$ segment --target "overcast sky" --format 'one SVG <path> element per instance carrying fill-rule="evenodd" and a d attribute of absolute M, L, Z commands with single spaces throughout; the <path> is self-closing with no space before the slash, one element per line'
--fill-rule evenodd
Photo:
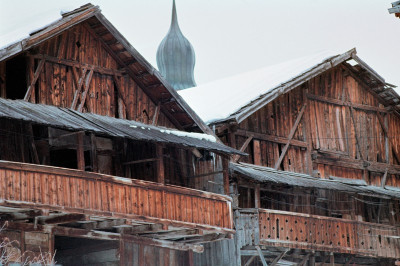
<path fill-rule="evenodd" d="M 332 50 L 340 53 L 356 47 L 360 57 L 390 83 L 400 86 L 400 20 L 386 10 L 394 0 L 238 0 L 176 0 L 179 23 L 183 33 L 193 45 L 196 53 L 195 77 L 197 84 L 203 84 L 207 82 L 325 50 Z M 91 3 L 99 5 L 103 13 L 108 19 L 152 65 L 156 67 L 155 55 L 159 44 L 168 31 L 171 13 L 172 0 L 92 0 Z M 60 10 L 71 10 L 88 2 L 81 0 L 56 1 L 52 0 L 0 0 L 0 47 L 27 35 L 30 31 L 51 22 L 60 17 Z"/>

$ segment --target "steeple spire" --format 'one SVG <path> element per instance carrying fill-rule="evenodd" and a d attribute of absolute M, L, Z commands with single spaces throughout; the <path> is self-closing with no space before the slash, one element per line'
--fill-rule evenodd
<path fill-rule="evenodd" d="M 171 24 L 168 32 L 158 47 L 157 56 L 157 64 L 161 73 L 172 86 L 175 90 L 180 90 L 196 86 L 194 78 L 195 52 L 189 41 L 184 36 L 179 28 L 176 9 L 175 0 L 173 0 Z"/>

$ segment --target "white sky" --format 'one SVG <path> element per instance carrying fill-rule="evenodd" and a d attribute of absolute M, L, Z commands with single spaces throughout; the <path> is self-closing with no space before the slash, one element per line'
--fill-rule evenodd
<path fill-rule="evenodd" d="M 240 0 L 176 0 L 179 23 L 183 33 L 193 45 L 196 53 L 195 79 L 199 85 L 214 80 L 311 54 L 324 50 L 344 52 L 356 46 L 358 55 L 390 83 L 400 86 L 400 20 L 386 10 L 394 0 Z M 172 0 L 92 0 L 91 3 L 99 5 L 103 13 L 108 19 L 152 65 L 156 67 L 155 55 L 159 44 L 168 31 L 170 21 Z M 0 0 L 0 47 L 12 42 L 17 38 L 26 36 L 30 30 L 38 28 L 58 18 L 60 10 L 71 10 L 85 4 L 88 0 L 69 0 L 65 1 L 45 0 Z"/>

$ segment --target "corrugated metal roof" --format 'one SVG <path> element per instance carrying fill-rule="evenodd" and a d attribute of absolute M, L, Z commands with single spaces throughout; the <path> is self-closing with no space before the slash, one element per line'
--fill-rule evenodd
<path fill-rule="evenodd" d="M 230 163 L 230 169 L 258 182 L 268 182 L 272 183 L 311 188 L 315 188 L 341 191 L 349 193 L 355 193 L 378 197 L 383 197 L 400 198 L 400 189 L 393 188 L 391 187 L 385 188 L 367 185 L 363 180 L 357 180 L 335 177 L 329 177 L 332 179 L 324 179 L 318 178 L 305 174 L 291 172 L 276 170 L 272 168 L 242 163 Z"/>
<path fill-rule="evenodd" d="M 242 154 L 241 152 L 219 143 L 215 142 L 209 140 L 211 136 L 206 134 L 183 132 L 172 129 L 148 125 L 140 122 L 103 116 L 89 113 L 81 113 L 70 109 L 40 104 L 35 104 L 20 100 L 12 100 L 0 98 L 0 117 L 28 121 L 34 123 L 75 131 L 90 131 L 102 135 L 117 137 L 127 138 L 135 140 L 173 144 L 177 145 L 204 149 L 216 152 L 232 154 L 230 153 Z"/>

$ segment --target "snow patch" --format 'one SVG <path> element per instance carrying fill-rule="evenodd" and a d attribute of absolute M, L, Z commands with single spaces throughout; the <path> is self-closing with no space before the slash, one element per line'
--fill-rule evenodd
<path fill-rule="evenodd" d="M 217 141 L 215 137 L 211 135 L 200 133 L 187 132 L 171 130 L 162 130 L 164 129 L 160 130 L 161 133 L 170 134 L 176 135 L 177 136 L 194 138 L 196 139 L 209 141 L 211 142 L 215 142 Z"/>
<path fill-rule="evenodd" d="M 206 123 L 210 123 L 214 121 L 227 118 L 241 108 L 262 95 L 304 73 L 331 57 L 340 54 L 329 51 L 325 51 L 312 55 L 292 60 L 253 71 L 247 72 L 231 77 L 226 78 L 188 89 L 177 91 L 191 107 Z"/>

